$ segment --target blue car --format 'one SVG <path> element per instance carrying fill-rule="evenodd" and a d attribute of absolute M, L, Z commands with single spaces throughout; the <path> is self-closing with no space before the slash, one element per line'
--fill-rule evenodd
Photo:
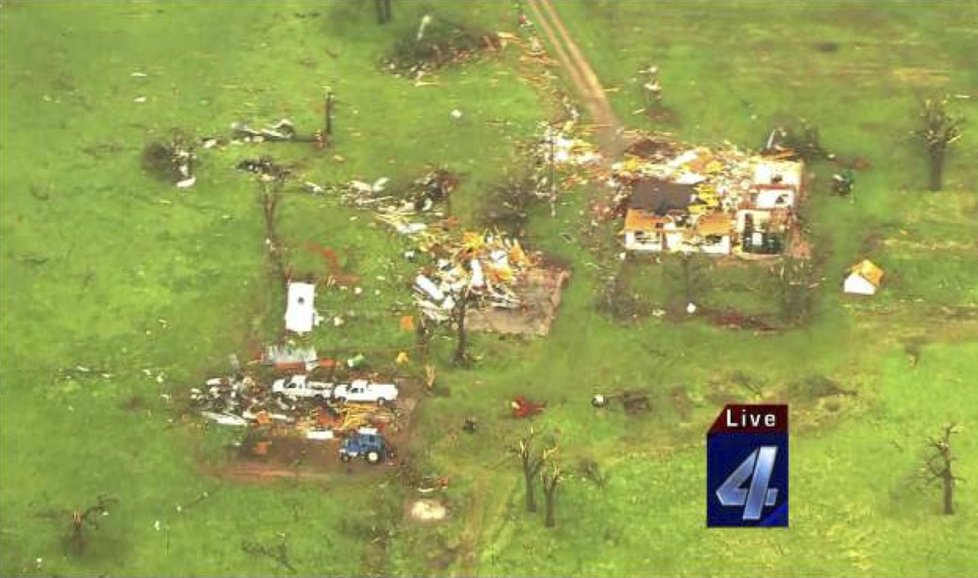
<path fill-rule="evenodd" d="M 380 434 L 357 433 L 343 441 L 339 451 L 341 461 L 348 462 L 355 457 L 363 457 L 369 464 L 378 464 L 384 459 L 393 456 L 392 449 Z"/>

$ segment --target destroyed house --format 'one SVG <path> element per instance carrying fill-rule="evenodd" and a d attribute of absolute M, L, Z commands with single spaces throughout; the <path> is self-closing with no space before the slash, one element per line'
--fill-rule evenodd
<path fill-rule="evenodd" d="M 683 213 L 688 212 L 690 205 L 695 202 L 695 191 L 693 185 L 675 183 L 654 179 L 637 181 L 633 186 L 628 206 L 629 211 L 640 211 L 661 216 L 678 212 Z"/>
<path fill-rule="evenodd" d="M 726 254 L 730 253 L 732 220 L 729 215 L 721 212 L 703 213 L 707 208 L 705 203 L 698 198 L 696 186 L 657 180 L 643 180 L 634 184 L 629 201 L 623 231 L 627 250 L 657 252 L 663 251 L 698 250 L 712 254 Z"/>
<path fill-rule="evenodd" d="M 625 250 L 644 252 L 696 251 L 713 255 L 777 255 L 785 249 L 794 221 L 794 211 L 804 187 L 804 166 L 802 162 L 783 158 L 758 156 L 740 152 L 734 149 L 717 151 L 699 148 L 684 152 L 665 162 L 644 162 L 640 159 L 628 159 L 617 166 L 615 176 L 618 183 L 629 183 L 623 231 Z"/>
<path fill-rule="evenodd" d="M 802 162 L 762 158 L 754 163 L 751 188 L 736 216 L 736 228 L 740 241 L 740 249 L 743 253 L 762 254 L 778 254 L 783 250 L 793 218 L 793 211 L 803 186 L 804 166 Z"/>

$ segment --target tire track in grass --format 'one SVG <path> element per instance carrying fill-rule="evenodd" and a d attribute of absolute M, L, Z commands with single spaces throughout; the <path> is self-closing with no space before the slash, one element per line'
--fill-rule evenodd
<path fill-rule="evenodd" d="M 528 0 L 528 4 L 538 26 L 554 50 L 563 68 L 568 75 L 577 93 L 584 103 L 596 127 L 596 134 L 599 146 L 604 156 L 604 162 L 609 164 L 621 154 L 625 147 L 625 142 L 621 135 L 622 124 L 614 112 L 597 76 L 557 13 L 550 0 Z"/>

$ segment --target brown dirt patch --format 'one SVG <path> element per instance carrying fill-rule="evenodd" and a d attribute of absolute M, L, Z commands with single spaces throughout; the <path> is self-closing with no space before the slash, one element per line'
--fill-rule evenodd
<path fill-rule="evenodd" d="M 473 310 L 468 314 L 466 322 L 470 330 L 505 334 L 548 335 L 560 303 L 562 291 L 570 277 L 570 272 L 564 269 L 543 267 L 539 267 L 528 271 L 523 280 L 514 289 L 522 303 L 521 309 L 504 309 L 492 308 Z"/>

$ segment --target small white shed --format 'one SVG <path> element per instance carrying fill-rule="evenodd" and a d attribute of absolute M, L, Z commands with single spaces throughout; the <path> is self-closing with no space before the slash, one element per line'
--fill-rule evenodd
<path fill-rule="evenodd" d="M 884 271 L 869 260 L 865 260 L 850 268 L 848 276 L 845 279 L 843 289 L 846 294 L 870 295 L 875 295 L 881 284 L 882 279 L 884 275 Z"/>
<path fill-rule="evenodd" d="M 289 283 L 288 288 L 288 300 L 285 318 L 286 330 L 301 334 L 310 332 L 314 326 L 318 326 L 322 319 L 314 308 L 315 292 L 315 285 L 308 283 Z"/>

